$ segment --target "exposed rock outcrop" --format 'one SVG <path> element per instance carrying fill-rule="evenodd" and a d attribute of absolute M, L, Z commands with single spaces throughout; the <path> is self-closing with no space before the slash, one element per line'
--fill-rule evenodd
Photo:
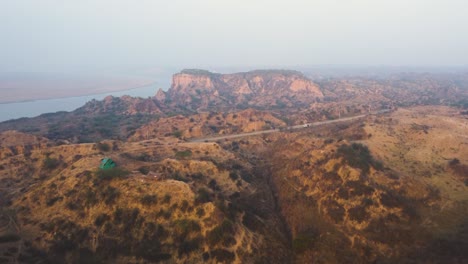
<path fill-rule="evenodd" d="M 173 76 L 173 83 L 167 94 L 171 102 L 180 105 L 184 105 L 193 109 L 207 109 L 211 107 L 247 107 L 251 106 L 272 108 L 287 106 L 308 105 L 323 97 L 323 95 L 319 87 L 299 72 L 295 71 L 277 70 L 258 70 L 249 72 L 229 74 L 219 74 L 201 70 L 185 70 Z"/>

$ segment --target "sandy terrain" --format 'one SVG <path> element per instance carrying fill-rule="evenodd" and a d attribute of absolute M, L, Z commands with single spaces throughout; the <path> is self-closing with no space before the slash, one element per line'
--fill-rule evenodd
<path fill-rule="evenodd" d="M 113 92 L 118 91 L 128 90 L 148 85 L 155 82 L 153 79 L 141 77 L 109 76 L 75 76 L 71 77 L 67 76 L 63 77 L 40 76 L 29 77 L 31 76 L 7 76 L 9 77 L 0 76 L 0 103 L 8 103 L 24 101 L 70 97 Z"/>

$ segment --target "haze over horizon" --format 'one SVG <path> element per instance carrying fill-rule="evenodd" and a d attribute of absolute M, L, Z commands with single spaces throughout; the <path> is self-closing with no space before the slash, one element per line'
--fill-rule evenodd
<path fill-rule="evenodd" d="M 0 72 L 61 72 L 115 70 L 139 67 L 175 67 L 188 68 L 243 67 L 283 67 L 305 65 L 379 65 L 402 66 L 466 66 L 468 62 L 468 36 L 466 32 L 468 4 L 460 0 L 371 1 L 367 0 L 339 1 L 303 1 L 299 0 L 283 1 L 249 0 L 227 1 L 204 0 L 196 1 L 151 1 L 109 0 L 97 1 L 18 0 L 0 2 L 0 33 L 3 37 L 0 52 Z"/>

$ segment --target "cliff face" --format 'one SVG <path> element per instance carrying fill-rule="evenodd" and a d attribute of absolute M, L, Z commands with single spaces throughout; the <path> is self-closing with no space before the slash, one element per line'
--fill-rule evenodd
<path fill-rule="evenodd" d="M 216 106 L 221 107 L 248 106 L 267 107 L 277 107 L 297 105 L 307 105 L 324 96 L 318 86 L 312 82 L 300 73 L 295 71 L 275 70 L 261 70 L 242 73 L 226 74 L 217 74 L 206 71 L 198 70 L 183 70 L 182 72 L 174 75 L 172 85 L 168 92 L 168 96 L 171 102 L 180 105 L 184 105 L 193 109 L 205 109 Z"/>

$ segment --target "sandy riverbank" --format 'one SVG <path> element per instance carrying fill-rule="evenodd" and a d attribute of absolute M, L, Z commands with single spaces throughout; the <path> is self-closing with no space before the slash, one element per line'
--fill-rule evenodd
<path fill-rule="evenodd" d="M 0 79 L 0 103 L 10 103 L 28 101 L 50 99 L 108 93 L 112 92 L 128 90 L 137 88 L 155 83 L 155 79 L 136 77 L 83 77 L 63 78 L 60 77 L 56 78 L 6 78 Z"/>

